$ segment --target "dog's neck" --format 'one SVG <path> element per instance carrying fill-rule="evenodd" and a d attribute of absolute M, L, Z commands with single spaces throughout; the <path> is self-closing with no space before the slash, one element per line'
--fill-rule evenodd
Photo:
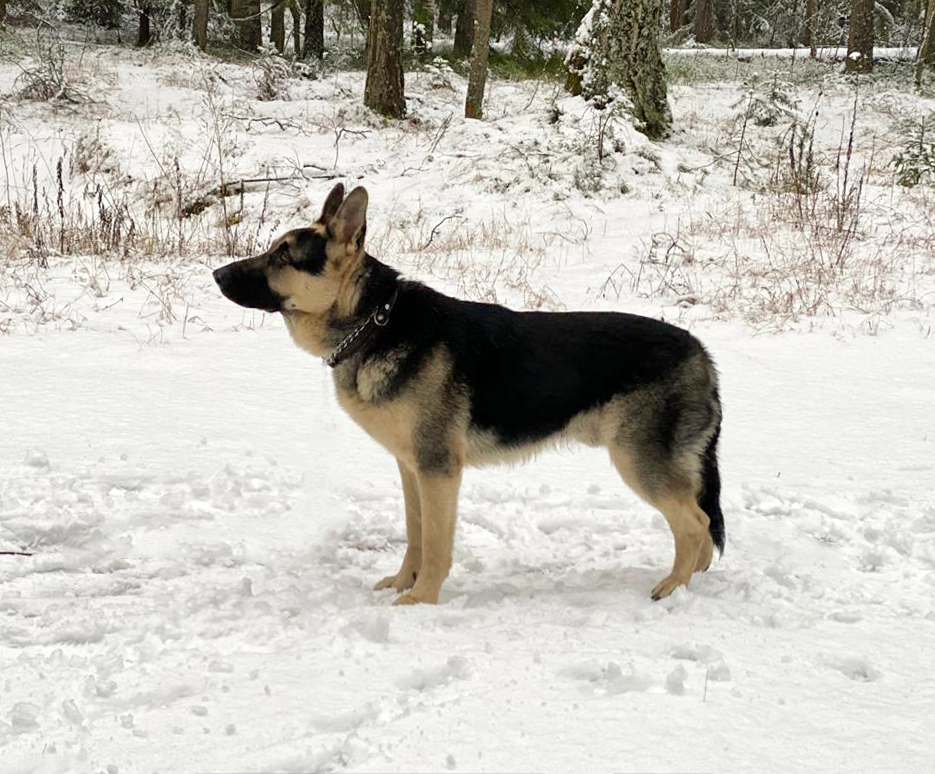
<path fill-rule="evenodd" d="M 360 269 L 350 285 L 356 298 L 352 314 L 344 316 L 337 314 L 337 304 L 330 310 L 328 324 L 330 353 L 326 360 L 329 366 L 336 367 L 352 360 L 360 360 L 379 336 L 388 323 L 390 315 L 398 297 L 400 284 L 398 272 L 369 255 L 366 255 Z"/>

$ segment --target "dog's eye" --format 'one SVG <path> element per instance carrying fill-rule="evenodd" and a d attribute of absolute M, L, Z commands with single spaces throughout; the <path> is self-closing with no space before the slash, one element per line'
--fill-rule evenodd
<path fill-rule="evenodd" d="M 272 264 L 278 266 L 283 266 L 289 263 L 290 252 L 287 246 L 283 244 L 276 250 L 272 254 L 270 258 Z"/>

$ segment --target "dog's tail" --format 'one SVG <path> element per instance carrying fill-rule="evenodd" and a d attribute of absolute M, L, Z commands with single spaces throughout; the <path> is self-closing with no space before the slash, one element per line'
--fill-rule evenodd
<path fill-rule="evenodd" d="M 702 489 L 698 497 L 698 503 L 701 508 L 708 516 L 710 521 L 709 526 L 710 536 L 721 555 L 725 547 L 725 527 L 723 514 L 720 505 L 720 494 L 721 484 L 717 458 L 717 447 L 720 431 L 720 422 L 708 443 L 702 459 Z"/>

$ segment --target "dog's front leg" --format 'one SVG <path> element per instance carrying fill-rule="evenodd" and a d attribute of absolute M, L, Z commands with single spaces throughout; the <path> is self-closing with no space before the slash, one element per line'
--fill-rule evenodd
<path fill-rule="evenodd" d="M 416 581 L 421 568 L 422 555 L 421 505 L 417 477 L 397 458 L 403 488 L 407 535 L 407 547 L 402 564 L 397 574 L 386 577 L 375 585 L 376 590 L 394 588 L 398 593 L 411 588 Z"/>
<path fill-rule="evenodd" d="M 422 553 L 421 569 L 411 591 L 397 599 L 394 604 L 436 603 L 443 583 L 449 572 L 452 562 L 452 552 L 456 521 L 457 501 L 462 471 L 460 465 L 451 467 L 442 472 L 419 472 L 417 475 L 421 509 Z"/>

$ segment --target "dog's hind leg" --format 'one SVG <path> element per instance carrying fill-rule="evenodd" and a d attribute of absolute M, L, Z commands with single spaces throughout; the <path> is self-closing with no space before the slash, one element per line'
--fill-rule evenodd
<path fill-rule="evenodd" d="M 421 472 L 417 475 L 421 508 L 422 558 L 421 569 L 411 591 L 397 599 L 394 604 L 436 603 L 441 587 L 449 572 L 452 564 L 452 552 L 456 521 L 457 501 L 462 472 L 459 466 L 442 472 Z"/>
<path fill-rule="evenodd" d="M 401 461 L 397 460 L 401 478 L 404 500 L 407 535 L 407 546 L 401 567 L 395 575 L 388 576 L 375 585 L 375 590 L 391 588 L 401 592 L 412 587 L 416 581 L 422 562 L 422 525 L 420 496 L 417 477 Z"/>
<path fill-rule="evenodd" d="M 611 459 L 622 478 L 639 496 L 659 510 L 664 516 L 672 531 L 675 545 L 675 559 L 671 573 L 652 590 L 652 598 L 657 600 L 669 595 L 680 585 L 688 586 L 692 573 L 706 569 L 712 558 L 713 544 L 709 535 L 709 518 L 698 505 L 694 493 L 697 488 L 690 483 L 690 478 L 673 469 L 672 464 L 659 449 L 643 448 L 638 456 L 616 444 L 610 447 Z"/>
<path fill-rule="evenodd" d="M 666 597 L 681 585 L 688 586 L 692 573 L 711 562 L 712 544 L 708 535 L 709 519 L 696 503 L 693 495 L 687 495 L 658 501 L 653 503 L 664 515 L 673 533 L 675 545 L 675 558 L 673 568 L 669 576 L 656 585 L 650 594 L 656 600 Z"/>

